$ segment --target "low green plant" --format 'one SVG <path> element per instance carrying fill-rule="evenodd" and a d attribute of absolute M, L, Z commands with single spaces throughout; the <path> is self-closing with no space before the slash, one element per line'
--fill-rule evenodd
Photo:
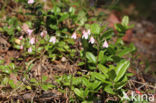
<path fill-rule="evenodd" d="M 59 60 L 63 57 L 67 58 L 69 64 L 74 64 L 82 70 L 69 74 L 65 74 L 62 76 L 56 76 L 57 87 L 52 84 L 47 82 L 47 76 L 42 76 L 40 82 L 35 78 L 28 78 L 27 74 L 31 69 L 33 65 L 33 61 L 29 64 L 25 63 L 27 69 L 24 73 L 26 79 L 30 80 L 28 85 L 25 85 L 25 88 L 30 89 L 33 87 L 40 87 L 45 91 L 49 89 L 56 88 L 63 92 L 67 92 L 63 89 L 68 88 L 68 95 L 71 102 L 94 103 L 92 102 L 103 98 L 104 94 L 107 93 L 113 95 L 119 96 L 121 92 L 122 87 L 127 83 L 129 74 L 128 75 L 127 70 L 130 65 L 130 61 L 125 58 L 130 58 L 131 53 L 135 51 L 135 48 L 133 44 L 125 45 L 122 39 L 126 31 L 132 27 L 129 23 L 129 19 L 128 16 L 124 16 L 121 23 L 115 24 L 116 34 L 114 32 L 115 30 L 107 26 L 100 23 L 102 21 L 98 21 L 98 17 L 94 17 L 90 16 L 86 9 L 78 9 L 77 11 L 75 7 L 70 7 L 66 8 L 62 3 L 62 1 L 51 9 L 47 11 L 43 10 L 43 5 L 37 2 L 29 3 L 23 0 L 24 5 L 29 12 L 24 15 L 32 17 L 29 22 L 23 23 L 24 27 L 20 27 L 16 18 L 12 18 L 6 21 L 10 26 L 10 30 L 7 26 L 3 28 L 6 33 L 10 36 L 11 43 L 13 44 L 16 49 L 21 50 L 23 58 L 32 56 L 38 59 L 44 55 L 47 57 L 50 63 L 54 63 L 51 61 Z M 2 72 L 8 73 L 12 72 L 9 66 L 4 66 L 0 65 Z M 12 80 L 8 83 L 14 87 Z M 74 67 L 71 69 L 75 69 Z"/>

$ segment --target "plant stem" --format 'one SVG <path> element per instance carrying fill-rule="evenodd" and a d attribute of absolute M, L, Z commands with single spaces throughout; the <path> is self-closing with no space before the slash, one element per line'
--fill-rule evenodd
<path fill-rule="evenodd" d="M 97 59 L 96 66 L 96 70 L 98 70 L 98 60 L 99 58 L 98 59 L 99 53 L 99 48 L 100 50 L 99 41 L 98 43 L 99 39 L 97 39 Z"/>

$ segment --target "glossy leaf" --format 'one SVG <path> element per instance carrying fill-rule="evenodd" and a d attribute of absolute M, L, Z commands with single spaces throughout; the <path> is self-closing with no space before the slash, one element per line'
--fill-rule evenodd
<path fill-rule="evenodd" d="M 94 34 L 99 34 L 100 32 L 100 28 L 99 24 L 95 24 L 97 23 L 91 25 L 91 32 Z"/>
<path fill-rule="evenodd" d="M 125 32 L 125 30 L 126 30 L 124 26 L 120 24 L 115 24 L 115 29 L 119 32 Z"/>
<path fill-rule="evenodd" d="M 82 98 L 84 98 L 83 93 L 83 91 L 77 88 L 74 89 L 75 94 Z"/>
<path fill-rule="evenodd" d="M 105 76 L 105 75 L 98 73 L 94 72 L 95 78 L 96 78 L 101 81 L 104 82 L 105 82 L 106 77 Z"/>
<path fill-rule="evenodd" d="M 98 57 L 98 62 L 103 63 L 104 63 L 104 62 L 106 58 L 104 58 L 104 52 L 106 51 L 100 51 Z"/>
<path fill-rule="evenodd" d="M 115 88 L 117 89 L 121 89 L 127 82 L 128 80 L 127 76 L 124 76 L 123 80 L 115 84 Z"/>
<path fill-rule="evenodd" d="M 117 75 L 114 81 L 117 82 L 118 81 L 125 75 L 126 71 L 128 68 L 130 64 L 130 62 L 125 60 L 124 60 L 120 62 L 115 69 L 116 75 Z"/>
<path fill-rule="evenodd" d="M 65 14 L 63 14 L 59 20 L 61 22 L 67 19 L 69 16 L 66 12 Z"/>
<path fill-rule="evenodd" d="M 98 88 L 101 84 L 101 82 L 100 82 L 96 80 L 95 79 L 94 83 L 91 84 L 92 89 L 94 90 L 98 89 Z"/>
<path fill-rule="evenodd" d="M 89 52 L 86 53 L 86 58 L 88 59 L 90 63 L 94 63 L 95 65 L 96 61 L 96 58 L 93 53 Z"/>
<path fill-rule="evenodd" d="M 9 84 L 11 87 L 12 88 L 16 88 L 16 86 L 13 80 L 9 80 Z"/>
<path fill-rule="evenodd" d="M 106 92 L 114 95 L 116 93 L 112 90 L 114 89 L 109 85 L 107 85 L 106 87 L 105 85 L 104 91 Z"/>
<path fill-rule="evenodd" d="M 85 62 L 79 62 L 78 65 L 79 66 L 85 65 Z"/>
<path fill-rule="evenodd" d="M 42 78 L 42 82 L 44 82 L 49 78 L 47 76 L 43 75 Z"/>
<path fill-rule="evenodd" d="M 98 69 L 103 73 L 106 75 L 108 71 L 108 67 L 107 69 L 104 65 L 101 64 L 98 64 Z"/>
<path fill-rule="evenodd" d="M 132 43 L 129 47 L 125 47 L 125 48 L 120 50 L 117 55 L 120 57 L 121 57 L 130 53 L 134 51 L 135 51 L 136 48 L 135 47 Z"/>

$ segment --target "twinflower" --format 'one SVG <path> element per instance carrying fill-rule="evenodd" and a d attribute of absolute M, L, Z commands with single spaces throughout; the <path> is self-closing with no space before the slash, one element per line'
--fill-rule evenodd
<path fill-rule="evenodd" d="M 84 29 L 83 33 L 82 38 L 87 39 L 88 39 L 89 35 L 91 34 L 90 30 L 86 31 Z"/>
<path fill-rule="evenodd" d="M 28 4 L 33 4 L 34 2 L 34 0 L 28 0 Z"/>
<path fill-rule="evenodd" d="M 54 45 L 56 42 L 56 37 L 54 36 L 52 36 L 49 41 L 50 43 L 51 41 Z"/>
<path fill-rule="evenodd" d="M 71 37 L 72 39 L 76 39 L 77 37 L 76 32 L 74 32 Z"/>
<path fill-rule="evenodd" d="M 94 37 L 91 37 L 89 41 L 89 43 L 94 44 L 95 40 Z"/>
<path fill-rule="evenodd" d="M 103 44 L 103 48 L 108 48 L 108 44 L 106 40 L 105 40 Z"/>

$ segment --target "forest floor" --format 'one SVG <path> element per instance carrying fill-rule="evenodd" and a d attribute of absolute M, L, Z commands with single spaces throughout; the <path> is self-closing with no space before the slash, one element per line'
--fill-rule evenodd
<path fill-rule="evenodd" d="M 132 65 L 130 69 L 127 71 L 134 73 L 133 81 L 135 88 L 138 88 L 140 86 L 145 85 L 145 86 L 144 90 L 148 92 L 149 88 L 153 88 L 154 91 L 156 91 L 156 28 L 156 23 L 146 20 L 142 20 L 136 21 L 132 20 L 131 23 L 135 25 L 135 27 L 127 32 L 125 37 L 123 39 L 125 42 L 130 43 L 134 43 L 137 49 L 137 51 L 135 55 L 135 59 L 136 60 L 132 61 Z M 36 62 L 34 67 L 31 72 L 30 75 L 35 75 L 34 77 L 36 77 L 36 73 L 41 72 L 39 71 L 35 71 L 38 64 L 42 64 L 39 66 L 41 66 L 48 68 L 52 68 L 50 67 L 56 68 L 52 70 L 54 71 L 44 71 L 45 74 L 51 76 L 54 74 L 62 75 L 62 74 L 71 71 L 66 69 L 69 68 L 73 68 L 71 67 L 75 65 L 71 65 L 68 63 L 63 63 L 60 61 L 55 61 L 55 64 L 51 64 L 45 60 L 44 56 L 43 55 L 42 60 L 31 57 L 27 58 L 26 58 L 25 62 L 26 61 L 32 60 Z M 5 60 L 5 64 L 9 64 L 12 62 L 12 58 L 19 58 L 21 55 L 20 51 L 14 50 L 10 45 L 8 41 L 8 38 L 3 35 L 0 34 L 0 61 L 1 59 Z M 109 20 L 108 21 L 110 24 L 113 23 L 119 22 L 120 21 L 117 16 L 113 13 L 110 13 L 110 16 L 108 16 Z M 31 98 L 31 95 L 35 95 L 33 93 L 29 93 L 25 92 L 23 93 L 19 93 L 24 96 L 22 98 L 25 98 L 23 99 Z M 49 94 L 47 93 L 40 95 L 37 97 L 35 98 L 38 99 L 38 97 L 40 101 L 45 101 L 47 97 L 45 95 Z M 13 73 L 12 75 L 11 73 L 10 78 L 13 78 L 16 82 L 18 78 L 18 80 L 23 77 L 19 77 L 17 78 Z M 0 99 L 6 99 L 8 94 L 4 94 L 6 95 L 0 95 Z M 18 65 L 23 65 L 24 63 L 22 62 L 16 61 L 14 62 Z M 50 94 L 55 93 L 57 97 L 58 96 L 60 95 L 58 91 L 58 94 L 54 89 L 53 92 Z M 0 22 L 0 27 L 2 26 Z M 51 72 L 50 73 L 50 74 L 47 73 Z M 21 98 L 20 96 L 18 97 Z M 111 17 L 111 21 L 110 19 Z"/>

